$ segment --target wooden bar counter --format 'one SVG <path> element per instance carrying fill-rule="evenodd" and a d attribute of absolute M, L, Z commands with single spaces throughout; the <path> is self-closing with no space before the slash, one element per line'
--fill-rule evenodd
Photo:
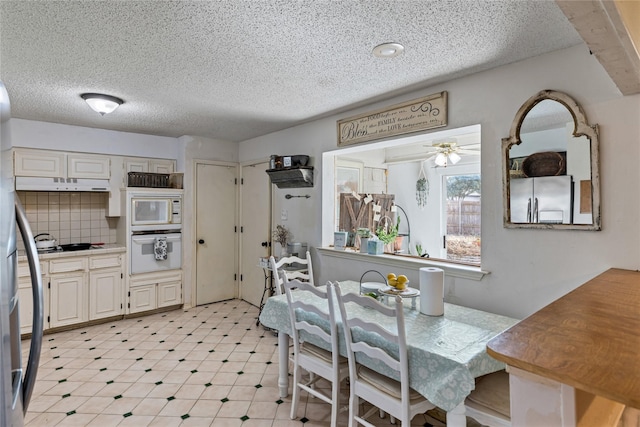
<path fill-rule="evenodd" d="M 506 363 L 510 373 L 512 420 L 514 426 L 537 425 L 544 420 L 548 425 L 577 426 L 586 425 L 616 425 L 625 405 L 640 409 L 640 272 L 618 269 L 610 269 L 540 310 L 494 338 L 488 343 L 487 350 L 491 356 Z"/>

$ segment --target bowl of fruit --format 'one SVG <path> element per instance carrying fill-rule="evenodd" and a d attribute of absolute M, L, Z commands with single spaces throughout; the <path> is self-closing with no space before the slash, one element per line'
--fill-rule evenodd
<path fill-rule="evenodd" d="M 408 286 L 409 280 L 406 275 L 401 274 L 397 276 L 395 273 L 388 273 L 387 278 L 388 287 L 381 288 L 379 292 L 385 295 L 398 295 L 402 297 L 413 297 L 419 295 L 419 291 Z"/>

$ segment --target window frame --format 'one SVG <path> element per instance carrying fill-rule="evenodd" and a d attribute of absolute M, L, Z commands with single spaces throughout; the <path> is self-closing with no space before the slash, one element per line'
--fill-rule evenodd
<path fill-rule="evenodd" d="M 414 144 L 429 139 L 453 137 L 474 132 L 481 135 L 481 127 L 479 124 L 430 133 L 427 138 L 424 134 L 415 135 L 340 148 L 322 153 L 322 233 L 321 246 L 322 252 L 331 251 L 331 255 L 343 258 L 359 257 L 377 259 L 383 264 L 402 264 L 407 263 L 413 266 L 437 266 L 446 270 L 450 275 L 478 280 L 490 272 L 482 270 L 480 265 L 465 264 L 438 258 L 420 258 L 415 256 L 386 254 L 374 256 L 362 253 L 333 250 L 333 235 L 336 222 L 336 181 L 335 176 L 336 164 L 343 162 L 337 157 L 350 158 L 357 157 L 359 153 L 396 146 L 403 144 Z M 480 164 L 478 164 L 476 173 L 480 173 Z M 442 169 L 454 169 L 453 165 Z"/>

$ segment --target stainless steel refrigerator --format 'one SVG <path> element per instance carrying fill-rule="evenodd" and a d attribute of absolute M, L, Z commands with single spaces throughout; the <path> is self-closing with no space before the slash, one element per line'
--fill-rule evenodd
<path fill-rule="evenodd" d="M 572 176 L 568 175 L 558 176 L 510 179 L 510 210 L 512 223 L 529 223 L 572 224 L 573 189 Z"/>
<path fill-rule="evenodd" d="M 0 409 L 0 427 L 19 426 L 24 425 L 24 414 L 27 410 L 35 382 L 40 356 L 43 328 L 43 294 L 38 256 L 33 236 L 25 214 L 13 188 L 10 125 L 10 107 L 9 98 L 4 84 L 0 80 L 0 398 L 2 402 Z M 32 280 L 33 302 L 33 327 L 28 361 L 23 370 L 21 344 L 17 275 L 17 230 L 19 230 L 24 243 Z"/>

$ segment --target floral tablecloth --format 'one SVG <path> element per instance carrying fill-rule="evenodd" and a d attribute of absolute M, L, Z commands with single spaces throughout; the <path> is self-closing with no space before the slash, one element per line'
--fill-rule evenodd
<path fill-rule="evenodd" d="M 410 379 L 410 386 L 439 407 L 447 411 L 451 410 L 463 402 L 475 386 L 474 378 L 503 369 L 505 365 L 489 356 L 486 350 L 487 342 L 506 329 L 516 324 L 518 320 L 461 306 L 445 303 L 444 316 L 432 317 L 420 313 L 418 309 L 411 309 L 406 300 L 405 323 L 409 359 Z M 290 334 L 291 328 L 286 296 L 280 295 L 268 299 L 260 315 L 260 322 L 266 327 Z M 370 360 L 358 359 L 359 362 L 393 378 L 393 372 L 383 365 L 376 365 Z M 340 282 L 342 292 L 358 292 L 359 283 L 351 281 Z M 327 304 L 306 291 L 304 298 L 310 303 L 314 303 L 328 310 Z M 374 313 L 370 310 L 348 304 L 346 310 L 360 310 L 359 317 L 369 317 Z M 378 342 L 370 336 L 372 342 L 393 352 L 392 344 L 386 341 Z M 345 356 L 344 338 L 340 321 L 340 352 Z M 380 319 L 379 323 L 391 330 L 395 329 L 395 323 L 384 324 L 388 319 Z M 323 326 L 319 317 L 309 314 L 309 319 Z M 318 346 L 324 343 L 315 342 Z"/>

